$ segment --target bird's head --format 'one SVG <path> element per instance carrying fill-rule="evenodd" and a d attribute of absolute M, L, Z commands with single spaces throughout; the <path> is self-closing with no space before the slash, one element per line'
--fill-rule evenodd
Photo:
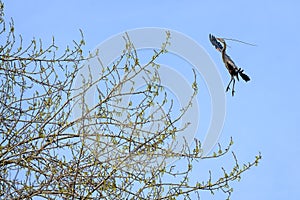
<path fill-rule="evenodd" d="M 218 41 L 224 44 L 225 42 L 226 41 L 222 38 L 216 38 Z"/>

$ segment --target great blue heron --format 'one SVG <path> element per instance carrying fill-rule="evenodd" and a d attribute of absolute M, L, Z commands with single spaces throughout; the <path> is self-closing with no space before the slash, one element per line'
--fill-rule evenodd
<path fill-rule="evenodd" d="M 235 77 L 239 82 L 239 75 L 246 82 L 250 80 L 249 76 L 242 72 L 245 71 L 236 66 L 232 59 L 226 54 L 226 48 L 227 46 L 225 40 L 222 38 L 217 38 L 210 34 L 209 33 L 209 38 L 211 42 L 216 49 L 222 53 L 222 59 L 228 71 L 231 76 L 231 79 L 226 89 L 226 93 L 230 88 L 230 85 L 233 81 L 232 92 L 232 96 L 234 96 L 234 92 L 235 92 L 234 88 L 235 84 Z M 219 43 L 221 42 L 222 44 Z M 223 43 L 223 47 L 222 45 Z"/>

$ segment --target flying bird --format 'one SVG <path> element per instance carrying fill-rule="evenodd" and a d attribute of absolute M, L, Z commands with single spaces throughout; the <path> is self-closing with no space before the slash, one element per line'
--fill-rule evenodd
<path fill-rule="evenodd" d="M 209 38 L 212 44 L 222 55 L 222 59 L 228 71 L 231 76 L 231 79 L 226 89 L 226 93 L 229 89 L 230 91 L 230 86 L 233 81 L 232 92 L 232 96 L 234 96 L 234 92 L 235 92 L 234 88 L 235 84 L 235 80 L 238 80 L 239 82 L 239 76 L 245 81 L 247 82 L 251 80 L 250 79 L 249 76 L 244 73 L 244 70 L 236 66 L 232 59 L 226 54 L 226 48 L 227 46 L 225 40 L 222 38 L 217 38 L 214 36 L 210 34 L 209 33 Z"/>

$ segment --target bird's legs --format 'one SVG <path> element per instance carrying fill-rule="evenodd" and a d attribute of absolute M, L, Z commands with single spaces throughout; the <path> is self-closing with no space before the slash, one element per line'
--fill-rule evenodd
<path fill-rule="evenodd" d="M 234 96 L 234 92 L 235 92 L 234 88 L 235 84 L 235 79 L 233 77 L 233 83 L 232 92 L 232 96 Z"/>
<path fill-rule="evenodd" d="M 234 91 L 235 81 L 234 76 L 231 76 L 231 79 L 229 83 L 228 84 L 227 89 L 226 87 L 226 91 L 227 93 L 229 89 L 230 91 L 230 85 L 233 80 L 232 94 L 233 97 L 234 95 L 235 89 Z"/>
<path fill-rule="evenodd" d="M 231 76 L 231 79 L 227 86 L 226 91 L 227 93 L 228 91 L 229 89 L 230 91 L 230 86 L 231 82 L 235 79 L 233 78 L 235 77 Z"/>

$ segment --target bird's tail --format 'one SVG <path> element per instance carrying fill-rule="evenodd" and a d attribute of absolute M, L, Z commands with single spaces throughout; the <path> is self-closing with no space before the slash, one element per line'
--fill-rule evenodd
<path fill-rule="evenodd" d="M 247 82 L 250 81 L 250 77 L 244 73 L 242 72 L 245 70 L 241 70 L 240 72 L 239 70 L 239 74 L 243 80 Z"/>

